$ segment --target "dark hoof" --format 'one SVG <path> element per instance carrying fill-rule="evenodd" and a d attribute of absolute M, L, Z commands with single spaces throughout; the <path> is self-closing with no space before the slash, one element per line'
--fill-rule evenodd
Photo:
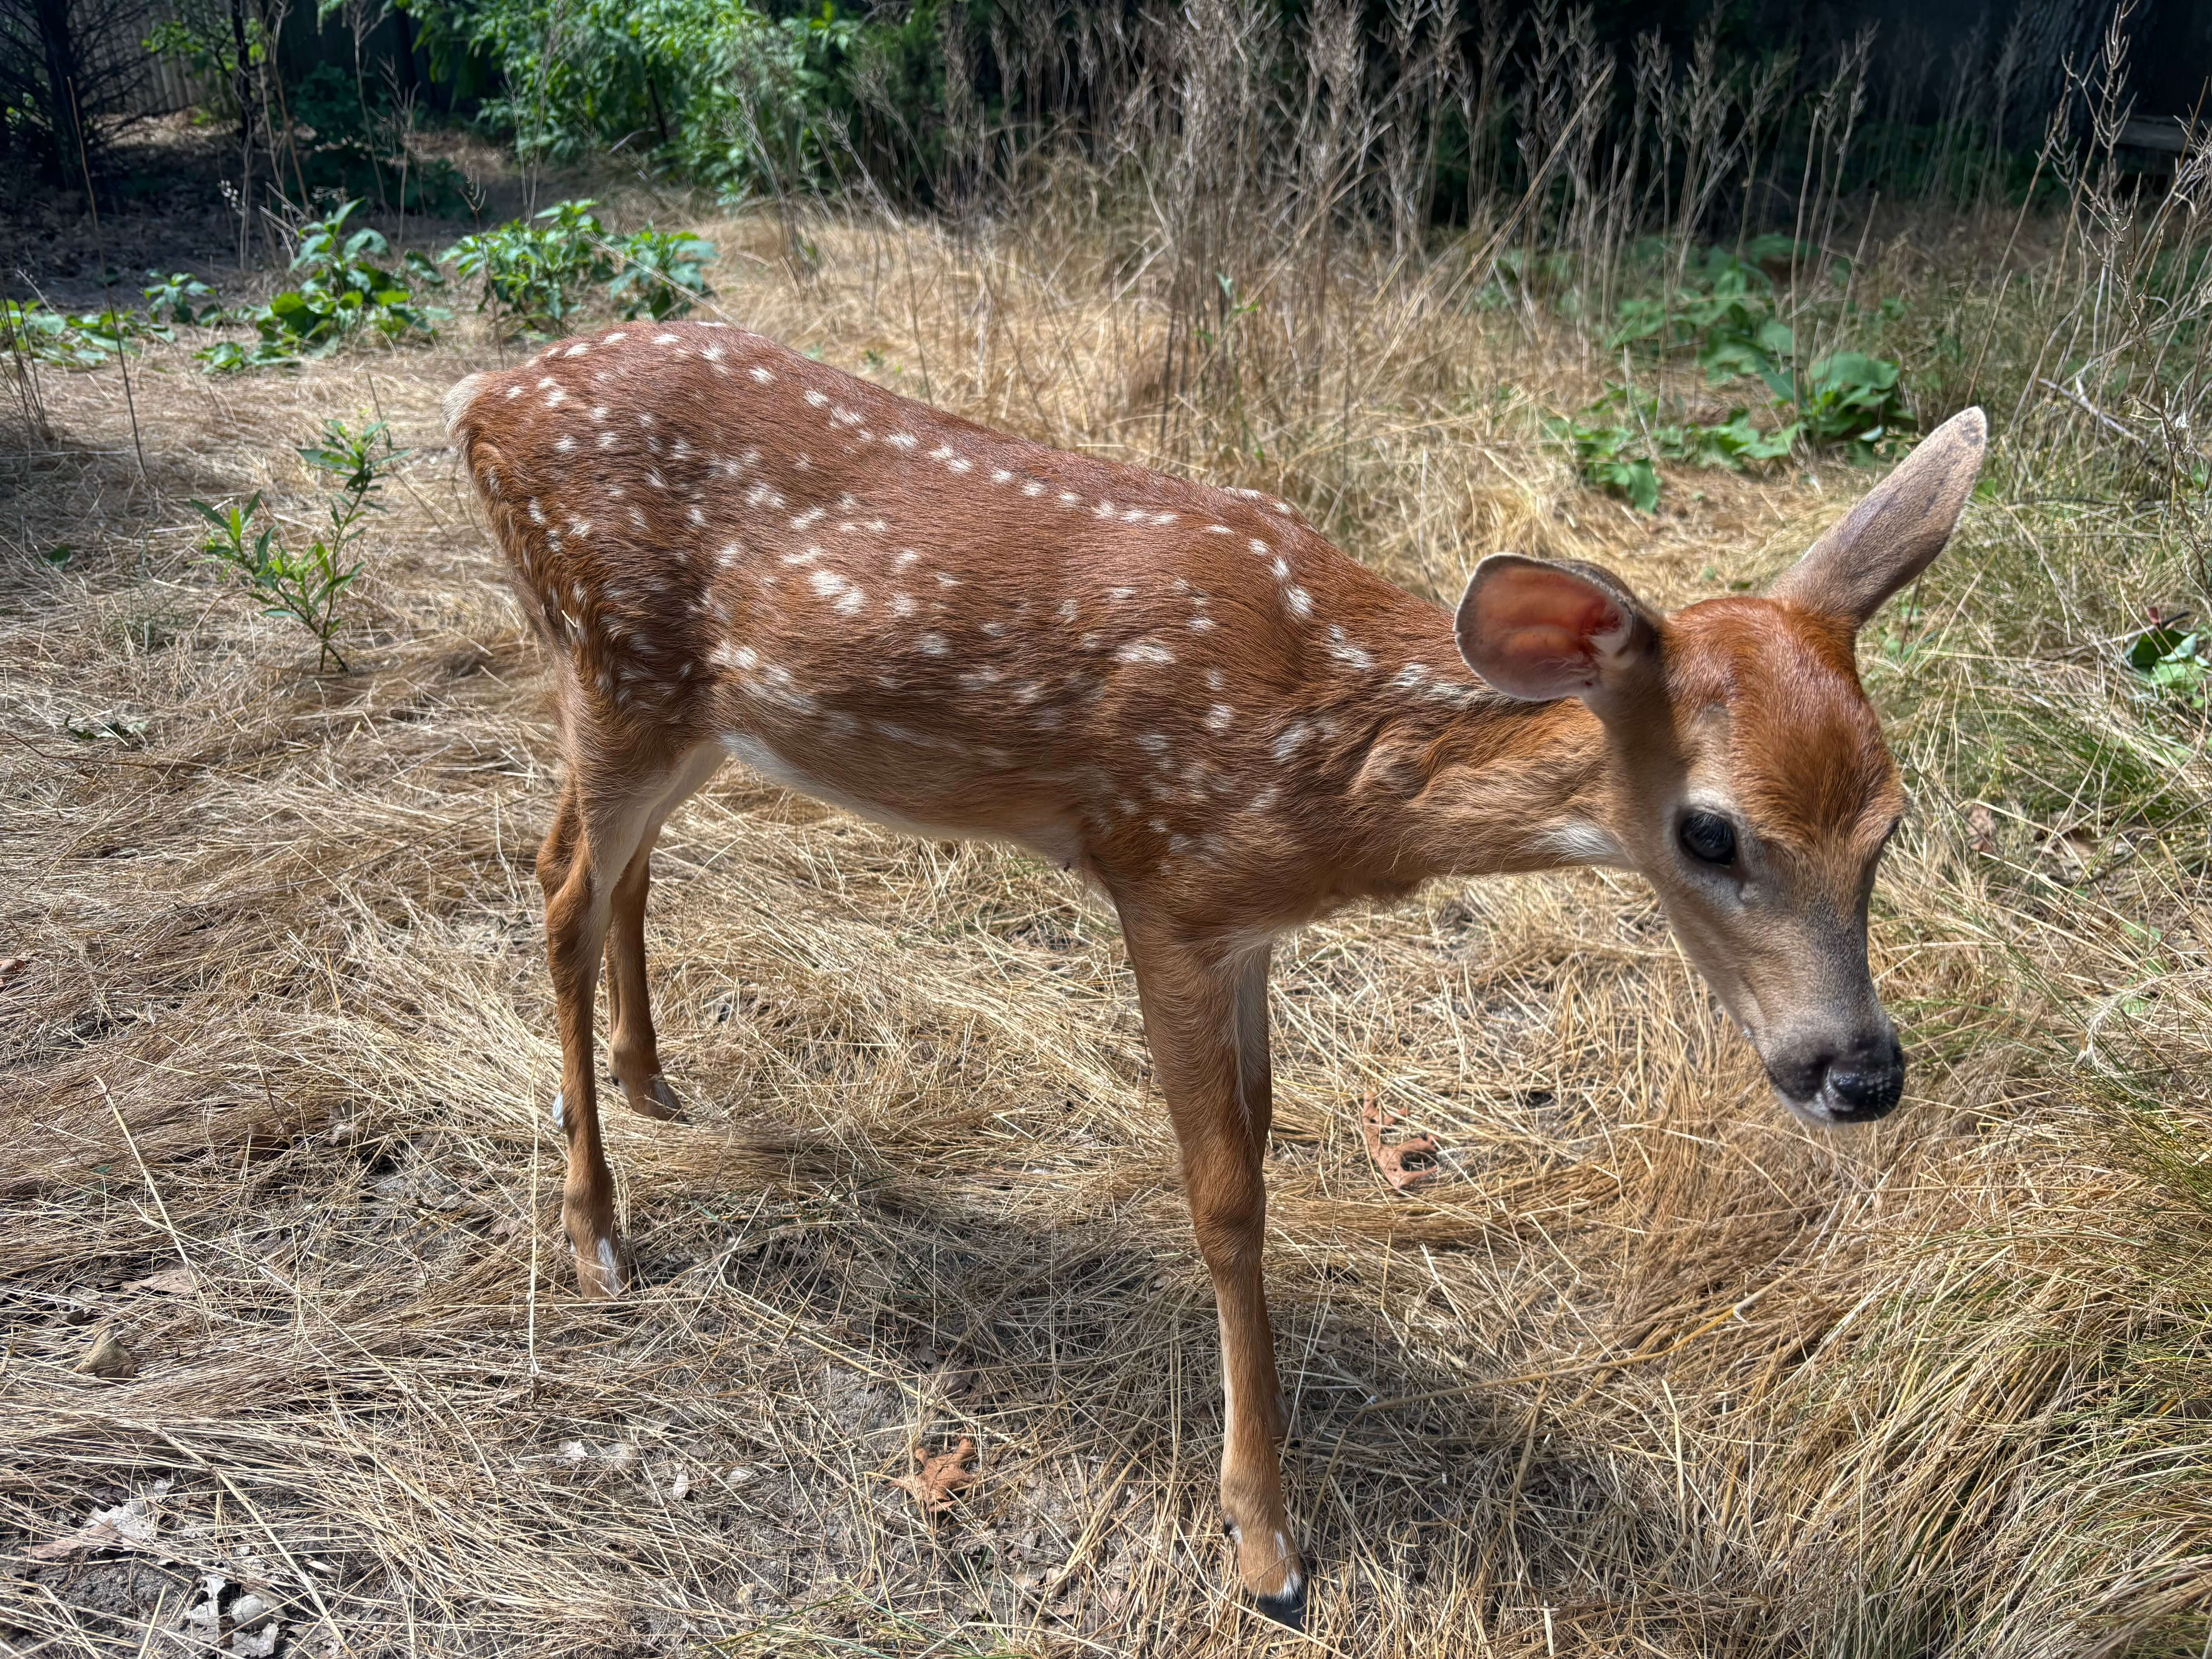
<path fill-rule="evenodd" d="M 1302 1577 L 1290 1594 L 1276 1596 L 1255 1596 L 1255 1606 L 1264 1616 L 1293 1632 L 1304 1633 L 1308 1604 L 1307 1585 Z"/>
<path fill-rule="evenodd" d="M 655 1073 L 643 1089 L 632 1089 L 624 1085 L 624 1102 L 631 1111 L 649 1120 L 674 1124 L 685 1124 L 689 1121 L 673 1090 L 663 1075 Z"/>

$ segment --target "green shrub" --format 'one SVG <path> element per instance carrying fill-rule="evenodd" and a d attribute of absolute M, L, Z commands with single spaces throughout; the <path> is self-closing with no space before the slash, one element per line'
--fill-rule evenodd
<path fill-rule="evenodd" d="M 259 338 L 250 347 L 228 340 L 204 348 L 196 355 L 212 373 L 292 364 L 307 358 L 327 356 L 356 338 L 374 336 L 389 343 L 433 338 L 442 312 L 416 301 L 407 283 L 442 283 L 435 266 L 417 253 L 407 256 L 404 276 L 379 261 L 389 258 L 387 240 L 372 228 L 346 230 L 346 222 L 360 204 L 348 200 L 325 219 L 303 224 L 289 273 L 298 280 L 297 287 L 276 295 L 248 316 Z"/>
<path fill-rule="evenodd" d="M 479 284 L 478 311 L 490 310 L 507 326 L 539 334 L 556 332 L 603 284 L 606 296 L 626 319 L 647 314 L 657 319 L 682 314 L 709 293 L 703 269 L 715 256 L 714 245 L 695 237 L 651 229 L 622 235 L 610 234 L 591 210 L 596 204 L 584 198 L 555 204 L 526 221 L 519 220 L 461 239 L 438 257 L 453 266 L 458 281 Z"/>
<path fill-rule="evenodd" d="M 716 257 L 714 245 L 698 238 L 647 228 L 613 240 L 620 264 L 607 289 L 625 319 L 647 315 L 657 320 L 689 313 L 696 301 L 712 294 L 705 281 L 704 267 Z"/>
<path fill-rule="evenodd" d="M 380 79 L 357 80 L 333 62 L 316 64 L 289 95 L 289 110 L 295 122 L 308 131 L 298 145 L 297 160 L 301 179 L 309 192 L 334 192 L 349 198 L 374 198 L 381 204 L 412 212 L 451 213 L 464 204 L 465 180 L 448 161 L 409 154 L 407 131 Z"/>
<path fill-rule="evenodd" d="M 695 36 L 684 0 L 662 0 L 639 11 L 641 44 L 657 56 L 674 58 L 692 46 L 704 52 L 704 70 L 691 84 L 667 149 L 678 169 L 730 197 L 757 190 L 772 193 L 823 191 L 840 182 L 852 143 L 849 123 L 854 103 L 843 84 L 843 70 L 860 35 L 861 24 L 839 15 L 826 1 L 815 14 L 775 18 L 744 6 L 718 14 L 715 25 Z"/>
<path fill-rule="evenodd" d="M 368 513 L 382 509 L 373 498 L 386 472 L 409 452 L 395 450 L 382 421 L 354 434 L 341 421 L 331 419 L 318 441 L 296 451 L 309 468 L 337 480 L 337 487 L 326 501 L 331 527 L 296 556 L 285 547 L 271 524 L 253 529 L 263 502 L 259 493 L 220 511 L 197 498 L 189 503 L 213 528 L 203 545 L 203 557 L 234 577 L 251 595 L 264 602 L 264 616 L 293 617 L 313 635 L 319 644 L 319 672 L 335 659 L 341 671 L 347 666 L 333 640 L 339 627 L 338 601 L 362 569 L 360 562 L 344 564 L 345 551 L 363 534 L 362 521 Z"/>
<path fill-rule="evenodd" d="M 674 171 L 731 197 L 820 191 L 845 183 L 867 137 L 860 87 L 866 82 L 870 110 L 890 119 L 877 134 L 869 165 L 876 179 L 912 192 L 928 175 L 943 148 L 942 44 L 937 4 L 921 0 L 899 21 L 849 16 L 825 0 L 812 10 L 778 16 L 769 7 L 723 0 L 402 0 L 430 60 L 432 75 L 461 93 L 485 92 L 476 120 L 490 136 L 511 141 L 521 155 L 566 163 L 613 145 L 653 151 Z"/>
<path fill-rule="evenodd" d="M 477 311 L 489 310 L 524 330 L 550 333 L 581 304 L 586 290 L 615 274 L 604 227 L 590 210 L 596 204 L 586 198 L 563 201 L 541 210 L 528 221 L 519 220 L 463 238 L 438 255 L 441 264 L 452 264 L 458 281 L 481 284 Z"/>

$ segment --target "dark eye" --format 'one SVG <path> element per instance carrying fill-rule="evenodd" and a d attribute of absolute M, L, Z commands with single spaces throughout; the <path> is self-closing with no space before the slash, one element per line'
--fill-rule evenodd
<path fill-rule="evenodd" d="M 1727 866 L 1734 863 L 1736 849 L 1735 830 L 1728 819 L 1712 812 L 1693 811 L 1683 817 L 1678 834 L 1684 849 L 1699 861 L 1716 866 Z"/>

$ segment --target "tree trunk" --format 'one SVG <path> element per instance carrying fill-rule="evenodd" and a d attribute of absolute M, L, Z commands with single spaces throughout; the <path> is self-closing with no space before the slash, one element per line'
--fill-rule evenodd
<path fill-rule="evenodd" d="M 87 149 L 79 124 L 78 88 L 82 82 L 81 56 L 70 13 L 70 0 L 33 0 L 33 12 L 41 45 L 46 82 L 47 127 L 52 146 L 46 169 L 50 182 L 58 186 L 82 172 Z"/>
<path fill-rule="evenodd" d="M 242 150 L 250 151 L 252 136 L 252 106 L 251 75 L 247 40 L 242 0 L 230 0 L 229 8 L 234 52 L 234 91 L 240 113 L 240 141 Z"/>
<path fill-rule="evenodd" d="M 2041 128 L 2064 94 L 2068 60 L 2077 75 L 2087 73 L 2113 9 L 2112 0 L 2027 0 L 2018 17 L 2023 67 L 2020 109 L 2023 119 L 2036 123 L 2030 142 L 2041 138 Z"/>

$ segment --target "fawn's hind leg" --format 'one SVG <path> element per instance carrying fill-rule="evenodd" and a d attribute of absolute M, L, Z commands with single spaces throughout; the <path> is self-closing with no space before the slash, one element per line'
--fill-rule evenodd
<path fill-rule="evenodd" d="M 562 1215 L 576 1261 L 580 1289 L 588 1296 L 613 1296 L 623 1288 L 624 1276 L 612 1181 L 601 1135 L 592 1061 L 592 1014 L 600 960 L 608 949 L 616 890 L 668 812 L 714 769 L 696 750 L 655 757 L 617 744 L 582 742 L 572 745 L 570 774 L 537 864 L 545 893 L 547 954 L 562 1054 L 562 1085 L 555 1107 L 568 1152 Z M 638 1004 L 643 1009 L 641 954 Z"/>
<path fill-rule="evenodd" d="M 611 924 L 605 947 L 610 1016 L 610 1066 L 630 1109 L 649 1118 L 674 1121 L 684 1120 L 678 1097 L 662 1073 L 646 974 L 644 926 L 652 855 L 664 819 L 718 769 L 723 757 L 720 750 L 707 746 L 688 759 L 653 817 L 612 893 Z"/>

